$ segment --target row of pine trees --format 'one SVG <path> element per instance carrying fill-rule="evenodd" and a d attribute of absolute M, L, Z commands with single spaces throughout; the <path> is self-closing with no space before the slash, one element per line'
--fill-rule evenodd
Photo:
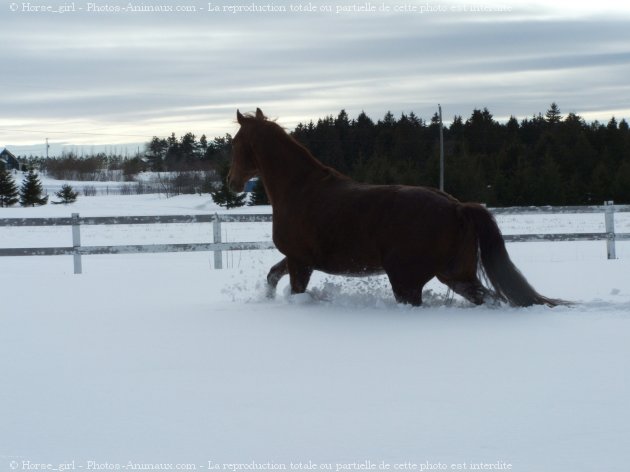
<path fill-rule="evenodd" d="M 511 117 L 505 123 L 497 122 L 487 108 L 474 110 L 468 119 L 455 115 L 450 125 L 444 128 L 445 166 L 445 190 L 461 200 L 483 202 L 492 206 L 599 204 L 609 199 L 622 204 L 630 202 L 630 130 L 626 120 L 617 121 L 613 116 L 607 123 L 587 122 L 574 112 L 563 116 L 557 103 L 552 103 L 547 111 L 521 120 Z M 437 112 L 428 122 L 412 113 L 395 118 L 389 111 L 382 119 L 374 121 L 363 112 L 352 120 L 343 109 L 338 115 L 298 124 L 291 134 L 324 163 L 362 182 L 381 184 L 400 184 L 437 186 L 439 179 L 439 121 Z M 209 141 L 203 136 L 198 142 L 193 134 L 188 133 L 179 140 L 173 135 L 167 139 L 154 138 L 147 147 L 153 169 L 174 169 L 185 164 L 202 163 L 220 171 L 229 160 L 231 139 L 229 135 Z M 264 190 L 259 182 L 255 190 L 255 200 L 266 203 Z M 236 196 L 216 195 L 227 200 Z M 229 194 L 229 190 L 221 188 L 221 192 Z"/>
<path fill-rule="evenodd" d="M 546 113 L 521 120 L 511 117 L 504 123 L 499 123 L 487 109 L 473 111 L 468 120 L 456 115 L 444 131 L 445 165 L 445 190 L 461 200 L 484 202 L 491 206 L 599 204 L 606 200 L 630 203 L 630 130 L 625 118 L 618 122 L 613 116 L 607 123 L 588 122 L 572 112 L 563 117 L 558 106 L 553 102 Z M 297 126 L 292 135 L 324 163 L 362 182 L 382 184 L 401 184 L 437 186 L 439 181 L 439 119 L 436 113 L 428 122 L 411 113 L 402 115 L 397 119 L 390 113 L 374 123 L 364 112 L 352 120 L 343 109 L 336 117 L 329 117 Z"/>
<path fill-rule="evenodd" d="M 10 172 L 0 166 L 0 207 L 8 207 L 19 203 L 25 207 L 31 207 L 45 205 L 48 201 L 48 195 L 44 195 L 43 186 L 37 174 L 31 168 L 27 173 L 19 189 L 18 188 Z M 72 187 L 66 184 L 60 191 L 55 194 L 61 201 L 55 203 L 63 203 L 65 204 L 74 202 L 78 196 L 78 193 L 73 191 Z"/>
<path fill-rule="evenodd" d="M 588 122 L 573 112 L 563 116 L 558 106 L 553 102 L 545 113 L 521 120 L 511 117 L 504 123 L 497 122 L 488 109 L 475 109 L 467 120 L 458 115 L 444 128 L 445 160 L 445 190 L 461 200 L 483 202 L 492 206 L 598 204 L 609 199 L 619 203 L 630 203 L 630 130 L 625 118 L 618 122 L 613 116 L 607 123 Z M 439 120 L 436 113 L 428 122 L 412 113 L 395 118 L 389 111 L 382 119 L 374 121 L 363 112 L 352 120 L 343 109 L 338 115 L 298 124 L 291 134 L 324 163 L 362 182 L 381 184 L 400 184 L 437 186 L 439 177 Z M 173 134 L 166 139 L 155 137 L 147 144 L 145 154 L 125 161 L 126 171 L 131 175 L 142 170 L 165 171 L 210 170 L 216 173 L 218 184 L 211 193 L 218 203 L 230 207 L 242 205 L 246 201 L 221 184 L 228 169 L 231 144 L 231 135 L 208 140 L 205 135 L 198 139 L 191 132 L 178 138 Z M 250 199 L 254 204 L 266 204 L 267 200 L 262 183 L 258 182 Z M 47 164 L 42 160 L 38 165 L 45 171 Z M 73 163 L 57 162 L 58 166 Z"/>
<path fill-rule="evenodd" d="M 607 124 L 589 123 L 572 112 L 563 117 L 557 104 L 552 103 L 546 113 L 519 121 L 512 116 L 505 124 L 497 122 L 487 108 L 475 110 L 466 121 L 460 116 L 455 116 L 451 124 L 444 129 L 445 157 L 445 190 L 461 200 L 483 202 L 492 206 L 600 204 L 608 200 L 623 203 L 630 203 L 630 129 L 624 118 L 619 123 L 613 116 Z M 352 120 L 343 109 L 336 118 L 331 116 L 297 126 L 292 135 L 324 163 L 362 182 L 378 184 L 405 184 L 437 187 L 439 179 L 439 119 L 436 113 L 428 123 L 411 112 L 396 119 L 389 111 L 382 120 L 374 122 L 364 112 Z M 259 181 L 254 193 L 256 200 L 266 203 L 264 189 Z"/>
<path fill-rule="evenodd" d="M 48 196 L 43 196 L 43 187 L 36 173 L 32 169 L 27 173 L 18 191 L 17 186 L 10 172 L 0 168 L 0 207 L 9 207 L 19 202 L 23 206 L 37 206 L 46 204 L 48 200 Z"/>

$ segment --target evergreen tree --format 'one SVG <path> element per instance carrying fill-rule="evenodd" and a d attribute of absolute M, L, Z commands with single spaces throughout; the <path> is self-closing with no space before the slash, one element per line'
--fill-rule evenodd
<path fill-rule="evenodd" d="M 43 192 L 43 188 L 40 179 L 31 167 L 21 186 L 19 194 L 20 196 L 20 204 L 25 207 L 28 206 L 45 205 L 48 200 L 48 196 L 42 196 Z"/>
<path fill-rule="evenodd" d="M 64 184 L 59 192 L 54 193 L 56 194 L 54 195 L 62 201 L 56 202 L 52 203 L 59 204 L 65 204 L 74 203 L 78 196 L 78 192 L 73 191 L 72 187 L 68 184 Z"/>
<path fill-rule="evenodd" d="M 244 206 L 245 205 L 246 195 L 245 193 L 238 193 L 231 190 L 227 182 L 227 177 L 229 170 L 229 165 L 225 164 L 221 166 L 219 173 L 221 178 L 220 183 L 214 190 L 210 192 L 214 202 L 220 206 L 224 206 L 228 209 Z"/>
<path fill-rule="evenodd" d="M 545 154 L 541 167 L 537 168 L 534 181 L 529 183 L 535 188 L 535 196 L 532 202 L 536 205 L 560 205 L 565 203 L 561 174 L 557 163 L 550 154 Z"/>
<path fill-rule="evenodd" d="M 196 156 L 197 147 L 196 138 L 194 134 L 189 132 L 182 136 L 180 140 L 179 147 L 179 158 L 189 162 L 194 160 Z"/>
<path fill-rule="evenodd" d="M 231 146 L 231 142 L 232 138 L 230 134 L 226 134 L 225 137 L 215 137 L 211 143 L 206 142 L 207 147 L 203 158 L 208 161 L 220 162 L 223 160 L 229 159 L 229 153 Z"/>
<path fill-rule="evenodd" d="M 200 137 L 199 141 L 196 146 L 195 151 L 195 156 L 196 160 L 202 160 L 205 156 L 208 148 L 208 144 L 206 135 L 204 134 Z"/>
<path fill-rule="evenodd" d="M 166 140 L 167 144 L 167 148 L 164 160 L 165 167 L 167 171 L 172 171 L 177 165 L 180 161 L 182 156 L 180 144 L 174 132 Z"/>
<path fill-rule="evenodd" d="M 146 145 L 146 151 L 145 155 L 149 162 L 152 171 L 163 171 L 163 164 L 166 154 L 168 147 L 168 143 L 165 139 L 161 139 L 157 137 L 153 137 L 152 141 Z"/>
<path fill-rule="evenodd" d="M 615 202 L 625 201 L 626 202 L 630 202 L 630 160 L 629 160 L 622 163 L 620 167 L 615 174 L 615 178 L 613 183 L 614 199 Z"/>
<path fill-rule="evenodd" d="M 251 195 L 249 203 L 250 206 L 261 205 L 269 205 L 270 203 L 266 190 L 262 181 L 263 180 L 259 178 L 254 185 Z"/>
<path fill-rule="evenodd" d="M 122 168 L 124 180 L 127 181 L 133 181 L 137 175 L 144 169 L 144 163 L 139 157 L 135 157 L 130 159 L 125 159 L 120 166 Z"/>
<path fill-rule="evenodd" d="M 550 109 L 546 112 L 545 116 L 545 120 L 549 123 L 559 123 L 562 119 L 562 117 L 558 105 L 554 102 L 550 105 Z"/>
<path fill-rule="evenodd" d="M 488 155 L 498 151 L 500 144 L 500 137 L 498 132 L 502 127 L 494 120 L 492 115 L 486 107 L 482 110 L 475 109 L 469 119 L 465 122 L 464 129 L 464 136 L 470 153 L 484 155 Z"/>
<path fill-rule="evenodd" d="M 13 205 L 19 201 L 18 196 L 18 190 L 14 181 L 10 173 L 4 169 L 4 166 L 0 166 L 0 207 L 7 207 Z"/>

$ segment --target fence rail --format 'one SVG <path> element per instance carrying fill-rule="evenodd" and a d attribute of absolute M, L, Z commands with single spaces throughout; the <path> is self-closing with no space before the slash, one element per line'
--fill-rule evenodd
<path fill-rule="evenodd" d="M 615 205 L 613 201 L 606 202 L 602 205 L 584 206 L 532 206 L 512 207 L 492 208 L 488 209 L 495 215 L 508 215 L 512 214 L 519 215 L 532 215 L 555 214 L 573 214 L 604 213 L 608 210 L 614 212 L 630 212 L 630 205 Z"/>
<path fill-rule="evenodd" d="M 74 274 L 82 273 L 82 255 L 159 253 L 206 251 L 214 252 L 214 269 L 221 269 L 223 265 L 222 256 L 222 251 L 272 249 L 276 248 L 272 241 L 237 242 L 222 242 L 221 223 L 248 222 L 271 222 L 273 217 L 269 214 L 249 214 L 233 215 L 227 214 L 139 216 L 101 217 L 82 217 L 76 212 L 69 218 L 0 218 L 0 226 L 21 227 L 44 226 L 72 226 L 72 246 L 62 247 L 14 248 L 0 248 L 0 256 L 39 256 L 72 255 L 74 259 Z M 203 243 L 155 244 L 142 245 L 86 246 L 81 244 L 80 227 L 88 225 L 126 225 L 171 224 L 174 223 L 184 224 L 193 223 L 213 223 L 213 243 Z"/>
<path fill-rule="evenodd" d="M 607 247 L 607 259 L 616 259 L 616 241 L 630 240 L 630 233 L 615 233 L 614 224 L 614 213 L 630 212 L 630 205 L 614 205 L 614 201 L 605 201 L 604 205 L 594 206 L 553 206 L 531 207 L 513 207 L 490 209 L 496 215 L 513 215 L 576 214 L 604 213 L 605 233 L 572 233 L 548 234 L 503 235 L 506 242 L 532 242 L 555 241 L 588 241 L 605 240 Z"/>
<path fill-rule="evenodd" d="M 0 218 L 0 226 L 19 227 L 44 226 L 72 226 L 72 246 L 64 247 L 20 248 L 0 248 L 0 256 L 39 256 L 72 255 L 74 259 L 74 274 L 82 273 L 82 256 L 98 254 L 128 254 L 207 251 L 214 252 L 214 269 L 222 269 L 222 251 L 275 249 L 274 243 L 270 241 L 238 242 L 222 242 L 221 223 L 254 222 L 272 222 L 271 214 L 227 214 L 140 216 L 102 217 L 82 217 L 76 212 L 69 218 Z M 169 224 L 173 223 L 213 223 L 213 243 L 194 243 L 104 246 L 85 246 L 81 245 L 80 228 L 86 225 L 101 225 Z M 616 259 L 615 241 L 630 240 L 630 233 L 614 233 L 614 213 L 630 212 L 630 205 L 615 205 L 610 201 L 601 206 L 523 207 L 497 208 L 489 210 L 496 215 L 522 215 L 603 213 L 605 220 L 605 232 L 601 233 L 520 234 L 516 235 L 503 235 L 506 242 L 589 241 L 606 241 L 608 259 Z"/>

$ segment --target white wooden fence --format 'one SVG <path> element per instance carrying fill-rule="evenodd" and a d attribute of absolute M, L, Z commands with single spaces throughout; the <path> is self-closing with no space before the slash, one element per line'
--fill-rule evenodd
<path fill-rule="evenodd" d="M 73 213 L 70 218 L 22 218 L 0 219 L 0 226 L 72 226 L 72 246 L 56 247 L 16 248 L 0 248 L 0 256 L 34 256 L 73 255 L 74 263 L 74 274 L 82 273 L 81 257 L 85 255 L 102 254 L 124 254 L 214 251 L 214 266 L 217 270 L 222 268 L 222 251 L 242 250 L 275 249 L 274 243 L 270 241 L 242 242 L 222 242 L 221 223 L 246 222 L 272 222 L 271 214 L 213 215 L 177 215 L 153 216 L 97 217 L 82 217 L 77 213 Z M 131 225 L 168 224 L 171 223 L 213 223 L 213 243 L 196 243 L 96 246 L 85 246 L 81 245 L 80 227 L 86 225 Z"/>
<path fill-rule="evenodd" d="M 630 240 L 630 233 L 615 233 L 614 217 L 615 213 L 630 212 L 630 205 L 616 205 L 611 201 L 607 201 L 601 206 L 557 206 L 527 207 L 512 207 L 489 209 L 494 215 L 527 215 L 600 213 L 604 213 L 605 233 L 576 233 L 542 234 L 504 235 L 504 241 L 509 242 L 568 241 L 588 241 L 605 240 L 607 249 L 607 259 L 616 259 L 616 241 Z"/>
<path fill-rule="evenodd" d="M 221 223 L 250 222 L 272 222 L 271 214 L 236 214 L 145 216 L 107 217 L 80 217 L 78 213 L 73 213 L 70 218 L 0 218 L 0 226 L 72 226 L 72 246 L 25 248 L 0 248 L 0 256 L 35 256 L 72 255 L 74 260 L 74 273 L 79 275 L 82 271 L 81 257 L 85 255 L 100 254 L 125 254 L 208 251 L 214 252 L 214 269 L 222 269 L 222 251 L 274 249 L 273 241 L 237 242 L 223 242 L 221 235 Z M 104 225 L 167 224 L 170 223 L 213 223 L 213 243 L 154 244 L 148 245 L 81 246 L 80 227 L 86 225 Z M 601 233 L 522 234 L 516 235 L 504 235 L 504 239 L 508 242 L 577 241 L 589 241 L 606 240 L 607 259 L 616 259 L 615 241 L 630 240 L 630 233 L 615 233 L 614 224 L 614 214 L 620 212 L 630 212 L 630 205 L 615 205 L 611 201 L 602 206 L 530 207 L 516 207 L 489 209 L 494 215 L 561 214 L 603 213 L 605 221 L 605 232 Z"/>

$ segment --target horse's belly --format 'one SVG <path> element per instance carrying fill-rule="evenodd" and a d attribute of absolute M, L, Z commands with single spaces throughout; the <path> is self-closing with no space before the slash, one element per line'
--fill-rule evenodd
<path fill-rule="evenodd" d="M 383 269 L 380 259 L 376 254 L 372 254 L 368 251 L 361 253 L 354 253 L 350 251 L 343 251 L 341 252 L 329 252 L 321 254 L 317 261 L 315 261 L 314 268 L 327 273 L 336 275 L 359 276 L 365 276 L 383 273 Z"/>
<path fill-rule="evenodd" d="M 350 277 L 364 277 L 383 274 L 386 272 L 381 268 L 376 269 L 372 268 L 365 268 L 349 271 L 345 268 L 341 268 L 338 270 L 333 269 L 329 270 L 322 268 L 316 268 L 316 270 L 332 275 L 340 275 Z"/>

